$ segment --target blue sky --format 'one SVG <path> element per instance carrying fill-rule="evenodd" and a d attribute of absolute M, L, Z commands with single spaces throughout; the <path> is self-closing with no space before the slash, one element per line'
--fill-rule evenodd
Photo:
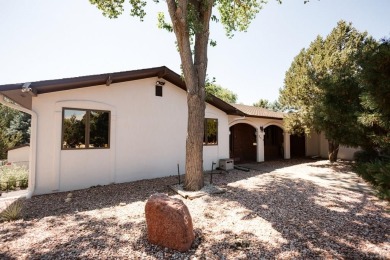
<path fill-rule="evenodd" d="M 102 16 L 99 10 L 88 1 L 74 0 L 0 0 L 0 84 L 17 83 L 139 69 L 165 65 L 180 74 L 180 59 L 174 43 L 175 39 L 174 35 L 157 28 L 157 12 L 167 10 L 164 0 L 159 5 L 150 0 L 147 9 L 147 16 L 143 24 L 126 13 L 119 18 L 111 20 Z M 217 47 L 209 48 L 209 59 L 208 74 L 210 78 L 215 77 L 218 84 L 238 94 L 238 102 L 250 105 L 261 98 L 272 100 L 278 99 L 279 90 L 283 85 L 284 76 L 294 57 L 318 35 L 326 36 L 336 25 L 338 21 L 342 19 L 353 24 L 359 31 L 366 31 L 376 39 L 390 36 L 390 0 L 312 0 L 307 4 L 303 4 L 303 0 L 284 0 L 280 6 L 275 0 L 269 0 L 252 24 L 246 33 L 236 33 L 233 39 L 227 38 L 220 23 L 211 26 L 211 38 L 217 41 Z"/>

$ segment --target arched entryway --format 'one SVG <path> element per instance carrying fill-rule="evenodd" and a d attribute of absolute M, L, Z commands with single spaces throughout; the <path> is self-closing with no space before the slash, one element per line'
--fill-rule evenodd
<path fill-rule="evenodd" d="M 295 135 L 290 135 L 290 145 L 291 157 L 294 158 L 305 157 L 306 153 L 305 152 L 305 135 L 301 135 L 293 134 Z"/>
<path fill-rule="evenodd" d="M 230 158 L 234 159 L 235 163 L 256 162 L 257 157 L 256 134 L 256 129 L 252 126 L 248 124 L 244 123 L 240 123 L 230 127 Z"/>
<path fill-rule="evenodd" d="M 265 161 L 270 160 L 283 159 L 284 157 L 284 143 L 283 132 L 282 128 L 279 127 L 275 125 L 269 125 L 271 126 L 267 126 L 264 130 L 265 133 L 264 138 L 264 157 Z"/>

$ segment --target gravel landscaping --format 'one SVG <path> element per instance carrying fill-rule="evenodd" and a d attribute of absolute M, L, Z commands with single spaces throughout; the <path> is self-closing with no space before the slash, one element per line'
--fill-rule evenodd
<path fill-rule="evenodd" d="M 227 173 L 213 174 L 213 184 L 226 192 L 206 195 L 192 200 L 184 199 L 167 187 L 178 182 L 175 176 L 170 177 L 97 187 L 72 192 L 72 200 L 65 202 L 69 193 L 64 193 L 36 196 L 29 200 L 24 200 L 23 220 L 0 223 L 0 259 L 68 259 L 72 258 L 95 259 L 126 258 L 132 259 L 288 259 L 390 259 L 390 219 L 389 204 L 376 198 L 368 185 L 351 171 L 350 163 L 342 162 L 331 164 L 327 161 L 294 160 L 261 163 L 252 166 L 253 170 L 247 172 L 236 170 Z M 188 207 L 192 216 L 196 237 L 190 251 L 182 253 L 152 245 L 146 240 L 146 226 L 144 212 L 145 203 L 149 196 L 157 192 L 165 193 L 183 200 Z"/>

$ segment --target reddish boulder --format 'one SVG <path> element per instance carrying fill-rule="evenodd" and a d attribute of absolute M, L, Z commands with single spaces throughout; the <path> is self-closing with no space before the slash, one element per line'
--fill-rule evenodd
<path fill-rule="evenodd" d="M 188 250 L 191 246 L 194 239 L 194 235 L 191 215 L 186 205 L 180 199 L 171 198 L 164 194 L 155 194 L 150 196 L 146 204 L 145 209 L 148 237 L 149 242 L 158 245 L 183 252 Z"/>

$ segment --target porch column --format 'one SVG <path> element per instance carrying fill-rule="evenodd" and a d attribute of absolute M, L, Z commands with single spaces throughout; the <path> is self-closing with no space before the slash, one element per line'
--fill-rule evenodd
<path fill-rule="evenodd" d="M 284 159 L 290 159 L 290 133 L 286 132 L 284 132 Z"/>
<path fill-rule="evenodd" d="M 264 137 L 265 133 L 262 131 L 257 130 L 257 162 L 264 162 Z"/>

